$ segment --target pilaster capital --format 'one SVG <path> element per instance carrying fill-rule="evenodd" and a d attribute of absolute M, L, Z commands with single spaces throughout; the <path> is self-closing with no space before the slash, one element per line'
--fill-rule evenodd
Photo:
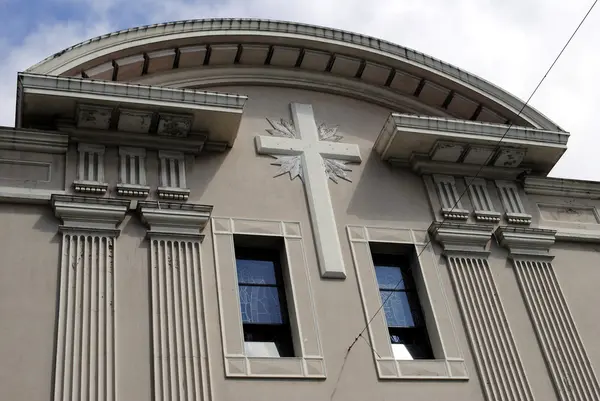
<path fill-rule="evenodd" d="M 553 258 L 549 253 L 551 247 L 555 242 L 557 230 L 524 227 L 500 226 L 496 229 L 495 235 L 500 245 L 508 249 L 510 258 L 524 257 Z"/>
<path fill-rule="evenodd" d="M 117 226 L 122 222 L 129 207 L 130 200 L 113 199 L 94 197 L 55 194 L 51 196 L 51 203 L 55 216 L 60 219 L 63 223 L 60 227 L 60 231 L 69 230 L 100 231 L 109 231 L 118 236 Z"/>
<path fill-rule="evenodd" d="M 442 245 L 445 254 L 474 253 L 487 256 L 489 254 L 488 243 L 492 236 L 494 225 L 486 224 L 471 224 L 457 223 L 445 221 L 446 222 L 435 222 L 431 224 L 428 230 L 431 236 Z"/>
<path fill-rule="evenodd" d="M 170 202 L 142 201 L 138 203 L 137 210 L 141 217 L 143 223 L 147 225 L 149 236 L 180 236 L 202 239 L 201 232 L 209 221 L 214 206 L 210 205 Z"/>

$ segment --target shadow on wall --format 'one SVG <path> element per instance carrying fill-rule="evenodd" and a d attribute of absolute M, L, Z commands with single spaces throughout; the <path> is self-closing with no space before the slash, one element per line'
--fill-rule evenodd
<path fill-rule="evenodd" d="M 402 222 L 414 222 L 421 226 L 424 221 L 430 221 L 434 218 L 432 214 L 424 184 L 421 178 L 409 170 L 392 166 L 388 163 L 383 161 L 372 151 L 365 163 L 364 168 L 355 188 L 347 210 L 348 215 L 357 217 L 363 220 L 378 220 Z"/>
<path fill-rule="evenodd" d="M 202 198 L 208 187 L 221 167 L 221 166 L 230 153 L 230 149 L 227 149 L 224 153 L 203 152 L 194 158 L 191 162 L 186 163 L 188 169 L 187 174 L 188 186 L 191 191 L 188 202 L 195 203 L 207 203 Z"/>

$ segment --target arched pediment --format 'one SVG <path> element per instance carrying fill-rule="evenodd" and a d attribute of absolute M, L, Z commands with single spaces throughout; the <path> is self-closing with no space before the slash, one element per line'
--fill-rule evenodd
<path fill-rule="evenodd" d="M 345 31 L 289 22 L 249 19 L 209 19 L 175 22 L 134 28 L 109 34 L 86 41 L 59 52 L 29 69 L 30 73 L 80 77 L 186 88 L 203 88 L 226 83 L 292 86 L 340 94 L 378 103 L 397 111 L 494 123 L 512 122 L 518 125 L 560 131 L 558 126 L 536 110 L 528 106 L 518 115 L 523 105 L 522 101 L 493 84 L 439 60 L 389 42 Z"/>

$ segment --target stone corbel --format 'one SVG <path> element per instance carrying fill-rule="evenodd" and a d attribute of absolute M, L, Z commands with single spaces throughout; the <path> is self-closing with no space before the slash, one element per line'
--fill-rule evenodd
<path fill-rule="evenodd" d="M 500 245 L 508 249 L 510 258 L 521 257 L 532 257 L 532 256 L 552 259 L 553 258 L 549 253 L 551 246 L 555 243 L 557 230 L 522 227 L 499 226 L 495 233 L 497 239 Z"/>
<path fill-rule="evenodd" d="M 432 223 L 428 230 L 431 236 L 442 245 L 445 254 L 464 253 L 475 253 L 487 255 L 489 252 L 488 247 L 488 243 L 493 233 L 494 225 L 482 224 L 466 224 L 450 222 L 443 223 L 437 222 Z"/>
<path fill-rule="evenodd" d="M 51 203 L 56 217 L 62 220 L 63 224 L 58 228 L 62 231 L 70 229 L 74 229 L 94 231 L 112 231 L 116 236 L 120 232 L 116 228 L 124 218 L 129 207 L 130 201 L 126 200 L 67 195 L 55 195 L 51 195 Z"/>
<path fill-rule="evenodd" d="M 184 204 L 172 202 L 143 201 L 138 203 L 137 210 L 141 217 L 144 224 L 148 225 L 148 235 L 179 236 L 194 237 L 198 239 L 203 239 L 201 233 L 208 222 L 212 212 L 213 206 L 197 204 Z"/>

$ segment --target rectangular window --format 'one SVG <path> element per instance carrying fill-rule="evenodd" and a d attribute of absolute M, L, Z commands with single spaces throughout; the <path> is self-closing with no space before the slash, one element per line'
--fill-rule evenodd
<path fill-rule="evenodd" d="M 294 350 L 287 307 L 285 287 L 282 272 L 280 251 L 276 249 L 259 248 L 235 246 L 236 264 L 240 305 L 246 355 L 252 357 L 294 357 Z"/>
<path fill-rule="evenodd" d="M 380 294 L 387 323 L 394 356 L 396 360 L 433 359 L 433 355 L 422 310 L 412 272 L 409 256 L 398 254 L 372 253 L 373 261 Z"/>

